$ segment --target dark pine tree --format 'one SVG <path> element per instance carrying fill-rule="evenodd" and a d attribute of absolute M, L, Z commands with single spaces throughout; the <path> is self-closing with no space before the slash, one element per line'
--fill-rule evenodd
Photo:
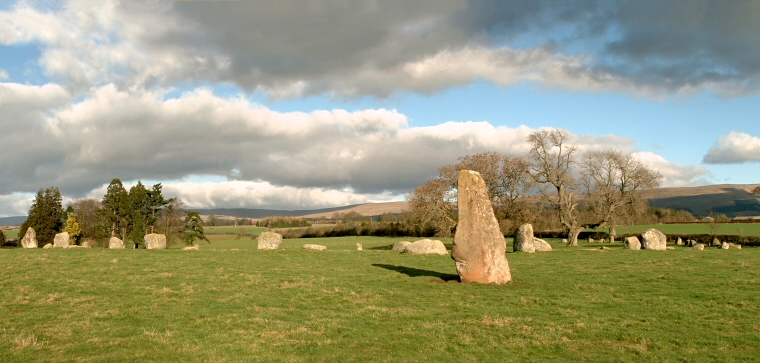
<path fill-rule="evenodd" d="M 209 243 L 211 243 L 205 235 L 204 230 L 202 224 L 202 220 L 198 212 L 189 211 L 184 221 L 185 224 L 183 232 L 183 237 L 187 246 L 192 246 L 196 240 L 203 240 Z"/>
<path fill-rule="evenodd" d="M 64 211 L 62 207 L 62 197 L 57 187 L 52 187 L 38 191 L 35 200 L 30 208 L 27 220 L 22 224 L 19 237 L 23 238 L 28 228 L 32 227 L 35 231 L 37 235 L 38 245 L 43 246 L 48 243 L 52 243 L 55 235 L 64 229 Z"/>
<path fill-rule="evenodd" d="M 126 237 L 128 221 L 128 217 L 131 213 L 129 211 L 129 201 L 128 194 L 119 178 L 112 180 L 107 189 L 107 191 L 101 203 L 102 207 L 103 219 L 109 224 L 106 228 L 110 231 L 111 236 L 118 234 L 123 241 Z"/>
<path fill-rule="evenodd" d="M 135 245 L 139 245 L 139 248 L 144 248 L 144 236 L 146 235 L 147 221 L 151 214 L 150 206 L 151 204 L 151 199 L 148 191 L 142 183 L 139 180 L 138 183 L 129 190 L 129 207 L 130 211 L 129 228 L 130 230 L 129 237 Z"/>

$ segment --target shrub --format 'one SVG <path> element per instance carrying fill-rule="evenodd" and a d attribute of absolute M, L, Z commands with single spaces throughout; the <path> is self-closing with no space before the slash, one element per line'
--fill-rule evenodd
<path fill-rule="evenodd" d="M 280 228 L 303 227 L 310 227 L 312 224 L 302 218 L 296 217 L 270 217 L 258 221 L 254 224 L 259 227 L 274 228 Z"/>
<path fill-rule="evenodd" d="M 431 228 L 423 230 L 415 228 L 404 222 L 366 222 L 362 223 L 350 223 L 340 224 L 328 227 L 323 227 L 319 228 L 311 227 L 304 229 L 289 230 L 282 233 L 283 238 L 313 238 L 332 237 L 355 236 L 399 237 L 430 237 L 434 236 L 436 231 Z"/>

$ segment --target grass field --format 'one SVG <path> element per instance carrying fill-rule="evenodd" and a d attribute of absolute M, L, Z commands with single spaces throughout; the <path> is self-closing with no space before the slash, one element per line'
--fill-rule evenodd
<path fill-rule="evenodd" d="M 554 252 L 531 254 L 507 254 L 515 281 L 504 286 L 457 283 L 454 264 L 449 256 L 414 256 L 381 249 L 400 238 L 357 237 L 284 241 L 279 251 L 257 251 L 255 240 L 237 240 L 217 235 L 199 251 L 165 250 L 116 250 L 98 249 L 48 250 L 0 249 L 0 361 L 195 362 L 220 361 L 331 362 L 339 361 L 370 362 L 464 361 L 481 362 L 607 361 L 626 362 L 657 361 L 760 361 L 760 249 L 694 251 L 679 247 L 673 251 L 629 251 L 614 243 L 608 251 L 587 243 L 577 248 L 561 247 L 553 240 Z M 303 242 L 328 245 L 328 252 L 311 252 L 300 249 Z M 365 251 L 355 251 L 356 242 L 363 243 Z"/>
<path fill-rule="evenodd" d="M 18 238 L 19 230 L 17 229 L 13 229 L 15 230 L 3 230 L 2 233 L 4 233 L 6 237 L 7 238 L 11 238 L 15 239 Z"/>
<path fill-rule="evenodd" d="M 641 233 L 653 227 L 666 234 L 711 234 L 710 225 L 706 223 L 704 224 L 662 224 L 646 225 L 624 226 L 616 226 L 616 232 L 620 235 L 630 233 Z M 715 234 L 722 235 L 760 236 L 760 223 L 720 223 Z M 598 229 L 593 230 L 598 231 L 608 232 L 608 228 L 602 228 Z"/>
<path fill-rule="evenodd" d="M 266 227 L 246 226 L 240 226 L 236 227 L 232 226 L 205 226 L 203 231 L 207 234 L 211 235 L 216 234 L 237 235 L 241 231 L 247 234 L 259 234 L 266 231 Z"/>

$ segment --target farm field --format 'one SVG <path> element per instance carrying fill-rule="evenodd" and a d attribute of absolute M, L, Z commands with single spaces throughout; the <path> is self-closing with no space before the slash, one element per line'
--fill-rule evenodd
<path fill-rule="evenodd" d="M 760 357 L 760 248 L 694 251 L 680 246 L 672 251 L 628 251 L 617 245 L 584 244 L 576 248 L 561 247 L 557 240 L 550 240 L 556 251 L 536 254 L 508 253 L 514 281 L 504 286 L 457 283 L 454 264 L 449 256 L 418 256 L 395 253 L 385 247 L 403 238 L 356 237 L 285 240 L 279 251 L 257 251 L 255 240 L 235 240 L 230 236 L 212 235 L 212 244 L 201 244 L 201 251 L 182 251 L 179 246 L 166 250 L 115 250 L 99 249 L 48 250 L 0 249 L 0 318 L 0 361 L 16 362 L 31 361 L 59 362 L 78 361 L 119 362 L 169 361 L 386 362 L 445 361 L 499 362 L 591 361 L 637 362 L 642 361 L 757 361 Z M 305 251 L 299 247 L 306 242 L 328 245 L 326 252 Z M 365 251 L 355 251 L 357 242 L 363 243 Z"/>
<path fill-rule="evenodd" d="M 645 225 L 623 226 L 617 226 L 616 231 L 619 235 L 628 234 L 641 233 L 653 227 L 666 234 L 711 234 L 710 224 L 706 223 L 699 224 L 661 224 Z M 760 236 L 760 223 L 719 223 L 715 234 L 720 235 Z M 607 228 L 592 229 L 592 231 L 599 231 L 608 232 Z"/>
<path fill-rule="evenodd" d="M 11 230 L 6 230 L 0 231 L 5 234 L 6 238 L 11 238 L 15 239 L 18 238 L 19 231 L 18 229 L 15 229 Z"/>
<path fill-rule="evenodd" d="M 266 227 L 246 226 L 205 226 L 204 229 L 205 234 L 210 235 L 218 234 L 223 235 L 237 235 L 241 231 L 247 234 L 259 234 L 266 231 Z"/>

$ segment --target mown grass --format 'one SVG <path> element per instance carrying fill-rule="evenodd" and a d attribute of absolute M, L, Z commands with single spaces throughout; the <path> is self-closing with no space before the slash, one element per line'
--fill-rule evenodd
<path fill-rule="evenodd" d="M 679 247 L 672 251 L 627 251 L 619 245 L 584 244 L 577 248 L 562 247 L 554 240 L 555 252 L 508 255 L 514 281 L 504 286 L 456 283 L 454 262 L 447 256 L 412 256 L 381 249 L 401 238 L 354 237 L 284 241 L 279 251 L 257 251 L 255 240 L 236 240 L 214 236 L 211 244 L 203 244 L 200 251 L 76 249 L 66 250 L 0 249 L 0 361 L 197 362 L 213 361 L 364 362 L 468 361 L 475 362 L 612 361 L 623 362 L 660 361 L 758 361 L 760 357 L 760 249 L 694 251 Z M 303 243 L 325 244 L 329 251 L 311 252 L 300 249 Z M 363 243 L 365 251 L 355 251 L 357 242 Z"/>
<path fill-rule="evenodd" d="M 701 223 L 699 224 L 661 224 L 645 225 L 623 226 L 617 226 L 616 231 L 619 235 L 628 234 L 641 233 L 653 227 L 666 234 L 712 234 L 709 223 Z M 715 233 L 719 235 L 760 236 L 760 223 L 720 223 Z M 595 229 L 589 231 L 609 232 L 607 228 Z"/>

